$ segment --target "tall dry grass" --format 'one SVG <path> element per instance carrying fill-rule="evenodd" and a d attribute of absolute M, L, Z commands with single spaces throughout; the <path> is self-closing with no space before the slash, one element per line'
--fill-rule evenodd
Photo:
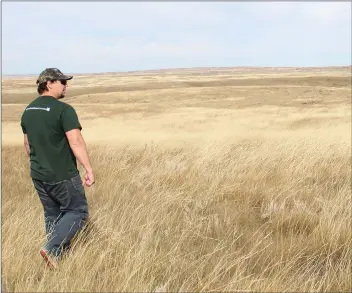
<path fill-rule="evenodd" d="M 114 148 L 89 146 L 89 150 L 96 173 L 96 185 L 86 191 L 90 207 L 90 220 L 86 230 L 76 239 L 72 250 L 61 263 L 58 272 L 47 270 L 38 252 L 45 239 L 42 208 L 30 181 L 28 160 L 21 147 L 5 146 L 2 151 L 2 281 L 9 292 L 58 292 L 185 291 L 230 291 L 241 290 L 264 291 L 352 291 L 352 261 L 350 144 L 336 140 L 314 141 L 308 137 L 298 138 L 288 136 L 284 139 L 252 139 L 234 142 L 211 143 L 197 147 L 173 148 L 151 143 L 143 147 L 127 145 Z"/>

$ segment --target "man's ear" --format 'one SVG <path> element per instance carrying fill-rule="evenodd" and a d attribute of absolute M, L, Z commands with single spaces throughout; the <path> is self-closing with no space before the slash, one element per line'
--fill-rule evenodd
<path fill-rule="evenodd" d="M 50 81 L 47 81 L 47 88 L 50 89 L 52 88 L 52 83 L 54 82 Z"/>

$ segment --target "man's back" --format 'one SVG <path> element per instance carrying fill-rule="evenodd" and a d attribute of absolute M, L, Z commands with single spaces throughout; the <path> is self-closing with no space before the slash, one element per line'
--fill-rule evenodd
<path fill-rule="evenodd" d="M 82 129 L 75 111 L 73 107 L 56 99 L 51 96 L 39 96 L 26 107 L 21 119 L 21 124 L 23 133 L 27 134 L 30 147 L 30 152 L 31 174 L 32 178 L 48 182 L 62 181 L 73 177 L 78 174 L 76 159 L 71 149 L 65 133 L 66 132 L 75 128 Z"/>

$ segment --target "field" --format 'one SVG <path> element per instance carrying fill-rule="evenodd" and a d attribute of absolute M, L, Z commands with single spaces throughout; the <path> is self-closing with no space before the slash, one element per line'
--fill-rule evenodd
<path fill-rule="evenodd" d="M 19 119 L 26 105 L 36 97 L 35 77 L 21 77 L 3 78 L 2 97 L 2 286 L 9 292 L 104 292 L 246 291 L 295 292 L 329 291 L 352 292 L 351 161 L 351 67 L 331 68 L 225 68 L 191 69 L 85 75 L 77 73 L 69 84 L 67 102 L 75 107 L 80 119 L 96 176 L 96 186 L 86 190 L 90 208 L 90 219 L 86 230 L 76 238 L 73 249 L 61 263 L 58 272 L 46 269 L 38 251 L 45 240 L 43 211 L 29 176 L 29 163 L 25 153 Z"/>

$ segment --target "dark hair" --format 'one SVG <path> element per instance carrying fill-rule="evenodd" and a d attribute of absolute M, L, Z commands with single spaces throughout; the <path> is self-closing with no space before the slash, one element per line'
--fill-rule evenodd
<path fill-rule="evenodd" d="M 43 82 L 42 82 L 38 84 L 37 91 L 40 95 L 41 94 L 45 91 L 46 91 L 50 90 L 47 87 L 47 81 Z M 56 80 L 51 80 L 49 81 L 53 82 Z"/>

